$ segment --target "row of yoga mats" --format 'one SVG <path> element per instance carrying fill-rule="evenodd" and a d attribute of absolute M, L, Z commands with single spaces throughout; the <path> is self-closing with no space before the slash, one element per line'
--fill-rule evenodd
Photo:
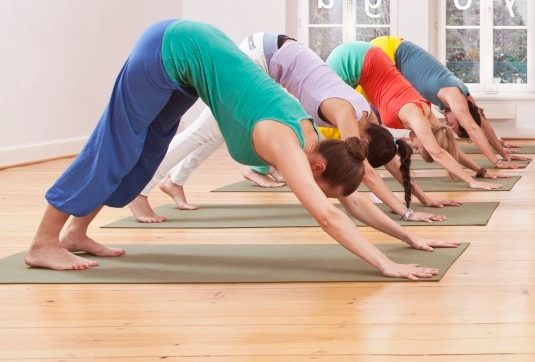
<path fill-rule="evenodd" d="M 119 245 L 127 250 L 126 256 L 111 258 L 88 257 L 99 260 L 99 266 L 88 270 L 59 272 L 45 269 L 28 268 L 24 266 L 24 251 L 0 260 L 0 284 L 20 283 L 45 284 L 50 283 L 99 284 L 152 283 L 231 283 L 302 282 L 384 282 L 409 280 L 384 277 L 375 269 L 337 244 L 257 245 L 218 245 L 204 244 L 200 245 Z M 129 217 L 104 226 L 111 228 L 193 228 L 285 227 L 318 226 L 301 205 L 280 205 L 202 205 L 201 209 L 193 211 L 179 211 L 171 205 L 165 205 L 157 209 L 157 213 L 168 217 L 167 222 L 156 224 L 141 224 Z M 432 252 L 415 250 L 402 243 L 375 244 L 389 258 L 399 263 L 413 263 L 440 269 L 439 275 L 420 281 L 439 281 L 452 264 L 466 249 L 470 243 L 463 243 L 457 248 L 436 249 Z M 417 207 L 419 211 L 438 212 L 446 214 L 449 220 L 434 225 L 486 225 L 498 203 L 494 202 L 472 202 L 453 208 L 436 209 Z M 473 191 L 461 183 L 451 181 L 446 178 L 423 178 L 417 180 L 425 191 Z M 214 191 L 290 191 L 286 188 L 264 189 L 241 182 Z M 413 169 L 432 169 L 440 166 L 417 159 L 413 161 Z M 520 177 L 497 180 L 505 187 L 499 190 L 511 190 Z M 401 222 L 397 216 L 390 214 L 383 204 L 379 204 L 380 208 L 394 219 L 405 225 L 429 225 L 423 223 Z M 400 185 L 392 179 L 385 179 L 393 191 L 402 191 Z M 466 153 L 479 153 L 473 145 L 461 145 Z M 519 153 L 535 153 L 535 146 L 521 148 Z M 477 160 L 483 168 L 493 168 L 488 160 Z"/>
<path fill-rule="evenodd" d="M 418 158 L 413 158 L 411 161 L 411 169 L 416 170 L 444 169 L 442 166 L 435 162 L 427 162 L 422 159 Z M 491 163 L 489 159 L 483 158 L 478 158 L 473 160 L 481 167 L 487 169 L 496 169 L 495 165 Z M 513 161 L 521 168 L 525 168 L 529 164 L 531 160 L 524 161 Z M 384 167 L 380 167 L 377 169 L 384 169 Z"/>
<path fill-rule="evenodd" d="M 520 176 L 513 176 L 508 178 L 492 179 L 481 179 L 481 181 L 501 184 L 503 188 L 492 190 L 471 189 L 467 184 L 462 181 L 453 181 L 446 176 L 440 177 L 415 177 L 413 178 L 424 191 L 429 192 L 442 192 L 465 191 L 510 191 L 520 178 Z M 247 180 L 245 180 L 215 189 L 213 192 L 291 192 L 287 186 L 272 188 L 266 188 L 260 187 Z M 390 190 L 394 192 L 403 192 L 403 187 L 398 181 L 391 177 L 383 178 L 383 179 Z M 369 192 L 369 190 L 365 185 L 361 183 L 357 190 L 363 192 Z"/>
<path fill-rule="evenodd" d="M 73 271 L 54 271 L 46 269 L 32 269 L 24 267 L 24 253 L 19 253 L 0 260 L 0 284 L 28 283 L 37 284 L 79 284 L 178 283 L 247 283 L 318 282 L 372 282 L 409 281 L 405 279 L 383 277 L 378 271 L 338 244 L 246 245 L 229 244 L 223 245 L 205 244 L 201 245 L 118 245 L 126 249 L 127 254 L 121 257 L 101 258 L 89 257 L 99 261 L 99 266 L 87 270 Z M 438 268 L 440 273 L 432 278 L 420 279 L 422 281 L 437 281 L 441 279 L 452 264 L 468 247 L 468 243 L 463 243 L 457 248 L 436 249 L 432 253 L 413 249 L 401 243 L 375 244 L 379 249 L 391 259 L 399 263 L 416 263 L 422 266 Z"/>
<path fill-rule="evenodd" d="M 468 154 L 480 154 L 481 152 L 477 147 L 476 145 L 469 143 L 460 143 L 459 145 L 462 151 Z M 531 145 L 529 146 L 523 146 L 519 148 L 513 148 L 510 150 L 512 150 L 520 154 L 535 154 L 535 145 Z"/>
<path fill-rule="evenodd" d="M 215 228 L 269 228 L 292 227 L 314 227 L 319 226 L 301 204 L 264 204 L 200 205 L 199 210 L 180 210 L 170 204 L 161 206 L 155 209 L 156 214 L 167 217 L 167 221 L 160 223 L 139 223 L 132 217 L 128 217 L 103 226 L 105 228 L 147 228 L 151 229 L 200 228 L 206 229 Z M 392 214 L 384 204 L 376 204 L 379 208 L 395 221 L 405 226 L 426 226 L 431 225 L 450 226 L 473 225 L 486 225 L 499 203 L 495 202 L 469 202 L 457 207 L 448 207 L 439 209 L 416 205 L 414 210 L 444 214 L 449 218 L 445 221 L 432 223 L 401 221 L 398 215 Z M 358 219 L 351 218 L 357 226 L 364 226 Z M 336 205 L 342 210 L 342 206 Z"/>

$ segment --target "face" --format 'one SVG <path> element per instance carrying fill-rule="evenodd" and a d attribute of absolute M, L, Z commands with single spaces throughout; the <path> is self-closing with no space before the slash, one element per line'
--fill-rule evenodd
<path fill-rule="evenodd" d="M 342 192 L 340 187 L 335 188 L 327 182 L 319 175 L 318 176 L 314 175 L 314 178 L 316 182 L 325 195 L 329 198 L 339 198 L 344 196 Z"/>
<path fill-rule="evenodd" d="M 447 112 L 444 112 L 444 115 L 447 125 L 451 127 L 453 131 L 457 134 L 459 134 L 459 123 L 453 112 L 449 111 L 445 111 Z"/>

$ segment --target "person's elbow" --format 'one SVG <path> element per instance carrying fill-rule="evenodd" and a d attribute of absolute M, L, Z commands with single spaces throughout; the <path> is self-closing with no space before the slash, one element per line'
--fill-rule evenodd
<path fill-rule="evenodd" d="M 428 152 L 433 159 L 435 160 L 443 158 L 446 155 L 447 151 L 440 147 L 437 147 L 431 150 L 428 150 Z"/>
<path fill-rule="evenodd" d="M 343 212 L 338 209 L 333 205 L 330 207 L 326 208 L 313 217 L 316 221 L 323 230 L 328 231 L 336 228 L 337 223 L 343 215 Z"/>

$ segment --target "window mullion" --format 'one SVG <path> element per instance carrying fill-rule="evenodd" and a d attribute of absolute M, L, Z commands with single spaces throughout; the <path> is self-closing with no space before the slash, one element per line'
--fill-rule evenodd
<path fill-rule="evenodd" d="M 344 21 L 344 42 L 351 41 L 356 39 L 356 7 L 355 0 L 344 0 L 344 10 L 345 16 Z"/>

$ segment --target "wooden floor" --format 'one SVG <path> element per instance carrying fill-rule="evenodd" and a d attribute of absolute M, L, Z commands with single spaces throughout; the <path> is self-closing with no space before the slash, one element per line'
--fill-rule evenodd
<path fill-rule="evenodd" d="M 413 227 L 413 231 L 428 237 L 447 238 L 469 241 L 471 245 L 440 282 L 384 283 L 235 284 L 193 285 L 0 285 L 0 361 L 86 361 L 193 361 L 224 362 L 249 361 L 256 362 L 309 361 L 332 362 L 359 361 L 535 361 L 535 161 L 527 169 L 510 173 L 524 176 L 511 192 L 477 192 L 436 194 L 466 201 L 501 201 L 487 227 L 445 227 L 435 226 Z M 44 206 L 43 192 L 69 163 L 68 159 L 9 169 L 0 171 L 0 258 L 24 250 L 33 236 Z M 107 209 L 98 216 L 90 234 L 104 243 L 160 244 L 165 243 L 329 243 L 333 242 L 318 228 L 278 229 L 176 230 L 99 229 L 100 225 L 129 214 L 128 209 Z M 230 161 L 225 150 L 219 150 L 191 179 L 188 190 L 191 200 L 200 203 L 271 203 L 296 201 L 292 194 L 254 193 L 250 194 L 208 193 L 211 189 L 240 179 L 240 167 Z M 363 227 L 362 232 L 373 242 L 395 242 L 392 238 Z M 155 191 L 151 201 L 156 205 L 169 202 L 164 195 Z M 443 171 L 427 171 L 420 174 L 435 174 Z"/>

